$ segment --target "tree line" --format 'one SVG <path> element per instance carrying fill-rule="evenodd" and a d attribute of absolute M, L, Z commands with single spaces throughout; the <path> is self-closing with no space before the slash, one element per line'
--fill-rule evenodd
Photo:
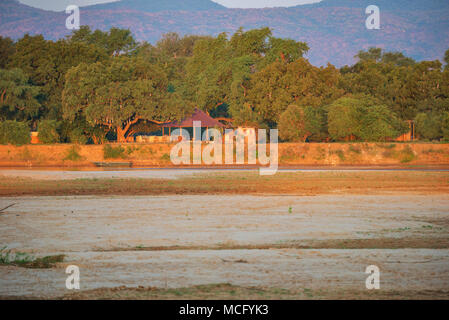
<path fill-rule="evenodd" d="M 281 139 L 285 141 L 340 141 L 349 138 L 362 141 L 381 141 L 398 136 L 410 130 L 406 120 L 414 120 L 417 132 L 422 140 L 449 140 L 449 50 L 445 52 L 444 64 L 439 61 L 415 61 L 399 52 L 387 52 L 379 48 L 373 48 L 357 53 L 355 65 L 338 68 L 330 64 L 322 68 L 311 65 L 305 57 L 309 50 L 307 43 L 274 37 L 269 27 L 245 31 L 241 28 L 231 35 L 223 33 L 215 37 L 188 35 L 182 37 L 175 33 L 167 33 L 154 45 L 144 42 L 138 44 L 129 30 L 113 28 L 106 32 L 83 26 L 66 38 L 56 41 L 45 40 L 41 35 L 34 36 L 26 35 L 16 41 L 0 36 L 0 143 L 5 143 L 31 129 L 39 131 L 42 142 L 100 143 L 111 137 L 123 141 L 136 132 L 148 130 L 147 120 L 158 122 L 180 119 L 198 106 L 215 117 L 233 118 L 235 125 L 250 126 L 261 128 L 279 128 Z"/>

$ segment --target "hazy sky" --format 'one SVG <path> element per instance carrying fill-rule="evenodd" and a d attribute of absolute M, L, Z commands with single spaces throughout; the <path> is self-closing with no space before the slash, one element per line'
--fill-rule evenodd
<path fill-rule="evenodd" d="M 300 4 L 318 2 L 321 0 L 212 0 L 223 5 L 227 7 L 236 8 L 261 8 L 265 7 L 288 6 L 292 6 Z M 113 2 L 110 0 L 19 0 L 20 2 L 36 7 L 42 8 L 48 10 L 63 11 L 68 5 L 73 4 L 81 6 L 98 3 Z"/>

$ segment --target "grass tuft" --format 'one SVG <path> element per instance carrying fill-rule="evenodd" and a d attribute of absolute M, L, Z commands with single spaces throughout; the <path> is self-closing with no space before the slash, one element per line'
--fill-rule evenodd
<path fill-rule="evenodd" d="M 82 160 L 83 157 L 78 153 L 78 147 L 76 146 L 72 146 L 72 147 L 68 149 L 65 157 L 64 160 L 74 161 L 78 161 Z"/>
<path fill-rule="evenodd" d="M 125 157 L 125 150 L 122 146 L 112 147 L 111 145 L 107 144 L 103 147 L 104 157 L 104 159 L 115 159 L 119 158 L 124 159 Z"/>
<path fill-rule="evenodd" d="M 52 268 L 57 263 L 63 262 L 65 258 L 65 255 L 45 256 L 47 257 L 37 258 L 33 257 L 33 256 L 23 252 L 13 252 L 6 247 L 0 248 L 0 265 L 8 265 L 36 269 L 45 269 Z"/>

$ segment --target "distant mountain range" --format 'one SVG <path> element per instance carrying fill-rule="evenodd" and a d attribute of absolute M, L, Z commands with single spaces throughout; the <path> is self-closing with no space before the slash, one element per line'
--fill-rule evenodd
<path fill-rule="evenodd" d="M 145 40 L 154 43 L 165 33 L 216 35 L 222 32 L 234 33 L 241 25 L 246 29 L 268 26 L 273 29 L 274 35 L 307 42 L 311 48 L 307 56 L 314 65 L 324 65 L 329 62 L 337 66 L 353 63 L 355 54 L 360 50 L 375 46 L 391 51 L 400 51 L 416 60 L 427 60 L 442 59 L 444 53 L 449 47 L 449 0 L 325 0 L 318 3 L 285 8 L 247 9 L 229 9 L 209 0 L 123 0 L 119 2 L 95 5 L 81 8 L 81 24 L 90 26 L 94 29 L 106 30 L 112 27 L 129 28 L 138 41 Z M 65 27 L 66 13 L 47 11 L 30 7 L 13 0 L 0 0 L 0 35 L 17 39 L 26 34 L 42 34 L 48 39 L 59 39 L 71 33 Z M 367 30 L 365 26 L 366 15 L 365 8 L 373 3 L 380 8 L 381 20 L 381 30 Z"/>

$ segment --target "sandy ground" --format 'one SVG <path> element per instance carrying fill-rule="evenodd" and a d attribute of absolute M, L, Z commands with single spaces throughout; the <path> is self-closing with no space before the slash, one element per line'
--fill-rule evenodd
<path fill-rule="evenodd" d="M 0 214 L 0 245 L 41 256 L 62 253 L 67 255 L 66 262 L 56 268 L 45 270 L 27 269 L 10 266 L 0 266 L 0 296 L 23 296 L 58 297 L 68 293 L 65 287 L 65 266 L 69 264 L 79 265 L 81 272 L 81 285 L 83 290 L 110 287 L 127 286 L 131 287 L 146 286 L 165 288 L 179 288 L 212 283 L 229 283 L 234 285 L 291 289 L 332 290 L 354 290 L 365 293 L 365 267 L 375 263 L 381 270 L 381 289 L 402 293 L 430 291 L 430 297 L 449 297 L 449 195 L 401 195 L 240 196 L 230 195 L 183 196 L 179 195 L 130 197 L 126 196 L 40 197 L 0 198 L 0 208 L 14 202 L 17 204 Z M 345 241 L 353 242 L 367 239 L 378 241 L 369 249 L 345 249 Z M 400 244 L 404 239 L 413 244 L 394 249 L 387 246 L 396 240 Z M 314 241 L 329 242 L 325 248 L 313 248 Z M 311 244 L 311 248 L 302 250 L 301 245 Z"/>
<path fill-rule="evenodd" d="M 0 176 L 10 177 L 27 178 L 42 180 L 63 180 L 86 179 L 99 179 L 122 178 L 162 179 L 175 179 L 200 174 L 223 172 L 223 170 L 212 170 L 190 169 L 186 170 L 180 169 L 157 169 L 113 170 L 43 170 L 6 169 L 4 170 L 0 170 Z"/>
<path fill-rule="evenodd" d="M 74 170 L 63 170 L 59 168 L 47 169 L 49 170 L 35 169 L 0 169 L 0 177 L 29 178 L 39 180 L 55 180 L 96 179 L 111 179 L 115 178 L 120 179 L 128 178 L 153 179 L 176 179 L 194 176 L 201 176 L 205 177 L 220 174 L 226 174 L 231 172 L 238 173 L 257 173 L 259 169 L 162 169 L 130 169 L 116 170 L 112 169 L 98 170 L 94 170 L 91 168 L 81 168 Z M 357 167 L 344 167 L 337 169 L 316 167 L 318 168 L 305 168 L 299 169 L 295 168 L 291 169 L 283 168 L 279 168 L 277 172 L 284 173 L 315 172 L 354 172 L 411 172 L 415 171 L 430 172 L 434 171 L 441 172 L 445 172 L 449 171 L 447 167 L 412 168 L 402 169 L 393 168 Z"/>

